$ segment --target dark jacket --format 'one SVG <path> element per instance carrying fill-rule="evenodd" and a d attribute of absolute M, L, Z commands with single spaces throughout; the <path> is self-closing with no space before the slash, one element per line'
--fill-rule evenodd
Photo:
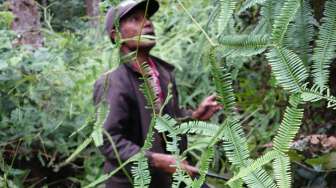
<path fill-rule="evenodd" d="M 110 106 L 110 111 L 104 125 L 104 127 L 111 136 L 117 148 L 121 160 L 125 161 L 138 152 L 143 145 L 146 137 L 151 119 L 151 109 L 145 108 L 146 104 L 144 96 L 138 87 L 142 82 L 140 73 L 129 64 L 122 64 L 115 70 L 102 76 L 96 82 L 94 88 L 94 103 L 98 104 L 104 94 L 104 86 L 106 79 L 108 84 L 107 101 Z M 178 96 L 174 79 L 172 72 L 174 67 L 157 58 L 152 57 L 155 63 L 160 75 L 159 79 L 164 98 L 166 98 L 169 83 L 172 83 L 172 98 L 166 106 L 163 112 L 174 118 L 184 117 L 190 115 L 190 112 L 179 108 L 178 104 Z M 104 137 L 104 144 L 101 148 L 102 153 L 106 158 L 104 169 L 106 173 L 110 172 L 119 166 L 111 145 L 108 140 Z M 157 169 L 151 168 L 151 172 L 152 178 L 150 187 L 157 187 L 166 188 L 171 187 L 171 175 L 165 173 Z M 127 188 L 132 187 L 127 178 L 122 171 L 120 171 L 106 182 L 108 188 Z M 152 152 L 166 153 L 165 144 L 161 135 L 155 132 L 154 137 Z M 187 141 L 184 135 L 180 144 L 180 148 L 183 152 L 187 146 Z M 131 177 L 130 169 L 131 165 L 126 167 Z"/>

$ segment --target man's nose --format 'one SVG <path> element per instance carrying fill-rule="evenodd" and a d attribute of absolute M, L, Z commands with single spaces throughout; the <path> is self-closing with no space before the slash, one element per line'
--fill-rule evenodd
<path fill-rule="evenodd" d="M 145 17 L 144 23 L 144 27 L 152 27 L 152 23 L 150 19 L 146 18 Z"/>

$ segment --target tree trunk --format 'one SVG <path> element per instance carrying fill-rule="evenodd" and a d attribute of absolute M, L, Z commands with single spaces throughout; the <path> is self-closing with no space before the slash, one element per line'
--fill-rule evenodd
<path fill-rule="evenodd" d="M 37 5 L 35 1 L 33 0 L 10 0 L 10 8 L 13 13 L 15 16 L 15 18 L 12 24 L 12 28 L 17 34 L 17 39 L 15 42 L 16 45 L 20 45 L 25 44 L 31 45 L 36 48 L 41 47 L 43 43 L 43 38 L 40 29 L 41 28 L 40 17 Z"/>
<path fill-rule="evenodd" d="M 89 18 L 90 25 L 93 27 L 97 27 L 99 24 L 99 4 L 100 0 L 85 0 L 86 9 L 86 13 Z"/>

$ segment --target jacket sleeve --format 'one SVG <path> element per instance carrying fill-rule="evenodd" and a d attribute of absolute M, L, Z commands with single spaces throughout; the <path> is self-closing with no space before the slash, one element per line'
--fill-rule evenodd
<path fill-rule="evenodd" d="M 175 108 L 177 112 L 176 117 L 183 121 L 187 121 L 192 120 L 192 114 L 193 110 L 189 109 L 181 108 L 179 105 L 179 100 L 178 91 L 176 85 L 175 79 L 173 75 L 172 77 L 172 92 L 174 99 L 174 108 Z"/>
<path fill-rule="evenodd" d="M 108 85 L 107 101 L 109 104 L 109 113 L 104 123 L 104 129 L 108 132 L 111 137 L 118 152 L 119 158 L 123 161 L 127 160 L 134 155 L 139 152 L 140 148 L 138 145 L 129 140 L 125 137 L 126 127 L 129 123 L 130 119 L 129 115 L 130 113 L 130 107 L 128 103 L 129 99 L 127 98 L 129 97 L 123 88 L 126 87 L 119 80 L 108 79 L 110 83 L 105 84 L 105 79 L 97 81 L 94 87 L 94 102 L 96 106 L 103 98 L 104 89 L 104 85 Z M 117 155 L 114 151 L 112 144 L 106 136 L 104 136 L 104 142 L 100 149 L 102 153 L 108 160 L 115 161 Z"/>

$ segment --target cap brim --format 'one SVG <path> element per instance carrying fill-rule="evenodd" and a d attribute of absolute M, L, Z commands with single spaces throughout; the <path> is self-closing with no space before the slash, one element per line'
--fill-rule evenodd
<path fill-rule="evenodd" d="M 134 11 L 139 9 L 146 10 L 147 5 L 147 1 L 149 1 L 148 4 L 147 13 L 148 17 L 150 17 L 152 16 L 158 11 L 159 7 L 159 3 L 155 0 L 146 0 L 138 3 L 133 6 L 130 7 L 126 10 L 121 13 L 119 17 L 121 19 L 126 16 L 133 12 Z"/>

